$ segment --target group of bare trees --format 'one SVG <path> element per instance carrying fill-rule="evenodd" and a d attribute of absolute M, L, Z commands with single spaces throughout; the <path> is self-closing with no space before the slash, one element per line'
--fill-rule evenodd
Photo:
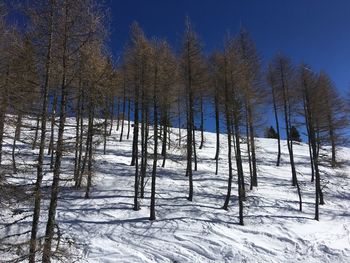
<path fill-rule="evenodd" d="M 277 166 L 279 166 L 281 153 L 280 139 L 279 116 L 278 111 L 283 112 L 282 117 L 285 123 L 286 137 L 292 174 L 292 185 L 297 187 L 299 199 L 299 210 L 302 211 L 302 196 L 300 186 L 298 182 L 296 165 L 298 165 L 294 159 L 294 153 L 293 144 L 295 143 L 291 132 L 296 125 L 301 125 L 305 127 L 305 133 L 309 147 L 311 174 L 311 182 L 315 182 L 315 219 L 319 220 L 319 204 L 324 204 L 324 201 L 320 177 L 320 150 L 322 146 L 331 146 L 331 160 L 326 160 L 326 164 L 334 168 L 338 164 L 336 156 L 337 148 L 345 143 L 344 131 L 348 124 L 345 101 L 340 96 L 329 76 L 325 72 L 315 73 L 307 64 L 301 64 L 298 66 L 294 66 L 288 57 L 278 54 L 269 65 L 267 75 L 267 80 L 271 90 L 274 113 L 277 130 L 278 147 Z"/>
<path fill-rule="evenodd" d="M 101 116 L 99 110 L 103 108 L 111 115 L 111 108 L 104 106 L 104 100 L 114 98 L 116 76 L 105 48 L 106 30 L 105 19 L 100 7 L 96 2 L 88 0 L 75 1 L 67 0 L 50 0 L 46 1 L 30 1 L 25 5 L 18 7 L 24 14 L 28 20 L 28 25 L 25 29 L 6 24 L 7 5 L 1 5 L 1 57 L 1 102 L 0 153 L 3 153 L 3 143 L 13 137 L 11 165 L 2 161 L 1 173 L 7 173 L 10 165 L 13 173 L 17 173 L 16 159 L 18 152 L 15 141 L 30 145 L 36 156 L 36 176 L 34 188 L 33 216 L 29 249 L 29 262 L 35 262 L 37 251 L 41 250 L 42 262 L 50 262 L 52 255 L 52 245 L 56 224 L 56 210 L 62 171 L 61 164 L 65 151 L 75 151 L 75 166 L 72 172 L 75 186 L 80 189 L 83 176 L 86 177 L 86 197 L 88 197 L 91 184 L 94 138 L 95 133 L 99 132 L 101 125 L 95 124 L 94 119 Z M 42 247 L 38 248 L 38 232 L 39 220 L 41 213 L 43 178 L 46 172 L 52 172 L 52 182 L 44 241 Z M 76 128 L 75 148 L 67 146 L 65 132 L 67 124 L 66 115 L 76 115 L 76 125 L 70 124 Z M 28 128 L 28 118 L 33 124 L 29 129 L 35 131 L 33 136 L 29 138 L 21 138 L 21 129 Z M 5 125 L 14 128 L 14 135 L 4 130 Z M 48 165 L 46 156 L 50 156 Z"/>
<path fill-rule="evenodd" d="M 225 38 L 223 49 L 206 56 L 194 28 L 187 18 L 180 52 L 176 54 L 165 40 L 149 39 L 136 22 L 131 26 L 130 37 L 119 63 L 115 66 L 106 49 L 106 23 L 101 7 L 93 0 L 48 0 L 44 1 L 31 1 L 25 6 L 20 7 L 28 19 L 28 28 L 17 28 L 6 23 L 7 7 L 0 4 L 0 157 L 1 173 L 15 174 L 20 171 L 21 165 L 16 165 L 17 150 L 16 142 L 27 144 L 34 150 L 36 177 L 32 190 L 33 196 L 33 213 L 28 257 L 30 262 L 35 262 L 39 251 L 43 262 L 50 262 L 53 254 L 52 249 L 56 226 L 56 211 L 62 176 L 69 176 L 75 189 L 85 188 L 85 197 L 89 199 L 92 182 L 94 153 L 98 142 L 103 142 L 103 154 L 107 153 L 107 139 L 111 134 L 116 117 L 116 129 L 121 131 L 118 141 L 128 138 L 133 128 L 131 165 L 135 167 L 133 210 L 140 210 L 140 198 L 144 198 L 147 181 L 150 176 L 150 220 L 156 220 L 156 182 L 159 158 L 164 168 L 169 157 L 169 149 L 180 148 L 184 150 L 186 158 L 186 168 L 183 175 L 188 177 L 188 200 L 192 202 L 194 195 L 193 178 L 197 169 L 197 151 L 205 146 L 204 129 L 205 118 L 214 116 L 216 131 L 216 150 L 214 158 L 218 175 L 220 155 L 227 154 L 229 171 L 219 171 L 228 174 L 227 193 L 223 201 L 223 209 L 228 210 L 234 177 L 237 183 L 239 211 L 239 224 L 244 225 L 243 211 L 248 187 L 258 187 L 259 175 L 256 136 L 260 129 L 263 110 L 272 108 L 276 126 L 278 145 L 276 166 L 281 164 L 281 136 L 284 129 L 288 148 L 292 185 L 296 187 L 300 203 L 299 209 L 302 210 L 302 190 L 299 184 L 291 131 L 295 126 L 305 127 L 310 156 L 311 181 L 315 183 L 315 219 L 319 220 L 319 205 L 324 203 L 321 181 L 322 172 L 319 165 L 325 161 L 319 153 L 323 146 L 331 145 L 332 152 L 330 164 L 334 168 L 337 164 L 337 147 L 343 144 L 343 132 L 347 125 L 345 106 L 329 76 L 325 72 L 315 73 L 306 65 L 294 66 L 289 58 L 279 54 L 273 59 L 264 74 L 255 44 L 243 28 L 235 38 L 228 34 Z M 43 200 L 43 178 L 46 173 L 52 174 L 45 237 L 38 237 L 39 222 Z M 74 170 L 62 171 L 62 160 L 67 152 L 74 154 Z M 2 162 L 4 153 L 3 144 L 10 139 L 12 144 L 10 161 Z M 225 130 L 227 137 L 227 153 L 220 151 L 220 133 Z M 75 136 L 70 143 L 65 134 L 66 129 L 74 127 Z M 28 125 L 33 136 L 21 139 L 21 131 Z M 178 127 L 177 137 L 170 135 L 176 131 L 170 127 Z M 245 160 L 249 168 L 246 172 L 243 166 Z M 5 126 L 12 127 L 10 132 L 6 132 Z"/>

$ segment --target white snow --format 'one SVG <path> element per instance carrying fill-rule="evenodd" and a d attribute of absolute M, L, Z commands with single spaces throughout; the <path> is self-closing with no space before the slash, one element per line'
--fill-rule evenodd
<path fill-rule="evenodd" d="M 71 258 L 79 262 L 313 262 L 350 262 L 350 185 L 349 181 L 350 165 L 349 161 L 350 149 L 342 148 L 338 153 L 339 159 L 344 160 L 343 167 L 333 170 L 325 166 L 321 167 L 323 188 L 326 205 L 320 206 L 320 222 L 314 220 L 314 186 L 311 179 L 307 144 L 295 145 L 295 157 L 303 200 L 303 212 L 298 212 L 298 198 L 296 188 L 291 186 L 291 176 L 286 141 L 282 142 L 282 158 L 280 167 L 275 167 L 277 146 L 277 141 L 270 139 L 257 139 L 258 179 L 259 187 L 247 192 L 247 199 L 244 203 L 244 226 L 238 225 L 238 212 L 236 176 L 234 171 L 233 193 L 229 211 L 222 210 L 227 187 L 228 171 L 226 135 L 221 135 L 221 146 L 219 174 L 215 176 L 215 134 L 206 132 L 203 150 L 197 149 L 198 157 L 198 171 L 194 171 L 194 201 L 190 202 L 186 199 L 188 192 L 188 179 L 185 175 L 185 167 L 184 149 L 170 150 L 165 168 L 161 168 L 161 159 L 158 164 L 156 212 L 157 220 L 152 222 L 148 220 L 149 213 L 150 177 L 147 178 L 145 198 L 141 202 L 141 211 L 133 211 L 134 167 L 130 166 L 131 154 L 131 139 L 119 142 L 119 135 L 114 126 L 112 136 L 108 137 L 107 154 L 102 155 L 102 146 L 98 147 L 95 157 L 93 184 L 90 199 L 84 199 L 84 189 L 77 191 L 72 188 L 72 182 L 63 181 L 57 212 L 57 219 L 61 232 L 72 243 Z M 9 233 L 29 230 L 31 217 L 14 226 L 0 226 L 0 238 Z M 73 152 L 64 161 L 65 178 L 72 177 Z M 248 166 L 245 161 L 245 181 L 249 183 Z M 45 184 L 49 185 L 52 174 L 47 172 Z M 28 175 L 25 180 L 19 181 L 29 183 L 35 178 Z M 42 210 L 42 222 L 44 222 L 48 211 Z M 176 128 L 172 137 L 176 145 Z M 18 204 L 21 208 L 29 210 L 28 206 Z M 72 137 L 75 130 L 67 129 Z M 40 225 L 42 234 L 45 227 L 44 223 Z"/>

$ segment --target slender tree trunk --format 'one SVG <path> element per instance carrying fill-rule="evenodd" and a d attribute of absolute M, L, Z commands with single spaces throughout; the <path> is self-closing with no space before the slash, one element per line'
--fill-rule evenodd
<path fill-rule="evenodd" d="M 7 92 L 9 79 L 9 72 L 10 70 L 8 65 L 7 68 L 5 82 L 5 86 L 4 91 L 2 95 L 2 99 L 0 107 L 0 166 L 2 162 L 2 152 L 4 136 L 4 130 L 6 117 L 6 113 L 8 105 L 8 96 Z"/>
<path fill-rule="evenodd" d="M 276 97 L 275 92 L 276 92 L 274 87 L 272 84 L 272 90 L 273 104 L 274 114 L 276 126 L 277 137 L 278 143 L 278 150 L 276 166 L 279 166 L 280 164 L 281 154 L 281 150 L 280 133 L 279 125 L 278 112 L 276 100 Z"/>
<path fill-rule="evenodd" d="M 201 134 L 201 139 L 199 149 L 202 149 L 204 142 L 204 115 L 203 102 L 203 98 L 204 97 L 200 96 L 200 116 L 201 114 L 200 122 L 201 120 L 200 124 Z"/>
<path fill-rule="evenodd" d="M 168 150 L 172 149 L 171 148 L 171 130 L 169 124 L 168 127 L 168 133 L 167 131 L 168 137 Z"/>
<path fill-rule="evenodd" d="M 121 98 L 117 97 L 117 131 L 119 131 L 120 123 L 120 99 Z"/>
<path fill-rule="evenodd" d="M 303 106 L 305 118 L 306 130 L 307 128 L 308 142 L 309 153 L 311 168 L 311 182 L 314 182 L 314 175 L 315 173 L 314 168 L 313 155 L 312 150 L 312 146 L 310 130 L 310 126 L 311 124 L 309 122 L 310 116 L 308 116 L 307 106 L 306 104 L 306 100 L 304 97 L 303 102 Z"/>
<path fill-rule="evenodd" d="M 134 126 L 133 139 L 132 158 L 131 165 L 135 165 L 135 172 L 134 193 L 134 205 L 133 210 L 136 211 L 140 209 L 139 202 L 138 203 L 139 185 L 139 175 L 138 154 L 138 143 L 139 123 L 139 91 L 140 87 L 136 85 L 135 90 L 134 111 Z"/>
<path fill-rule="evenodd" d="M 314 174 L 315 176 L 314 166 L 312 154 L 312 148 L 310 140 L 308 140 L 309 153 L 310 157 L 311 171 L 311 182 L 314 182 Z"/>
<path fill-rule="evenodd" d="M 49 147 L 49 154 L 51 154 L 50 159 L 50 168 L 52 171 L 54 164 L 54 137 L 55 129 L 57 105 L 57 96 L 55 92 L 52 108 L 51 119 L 51 131 Z"/>
<path fill-rule="evenodd" d="M 93 131 L 94 111 L 94 107 L 93 103 L 91 103 L 89 109 L 89 114 L 88 133 L 88 172 L 87 185 L 85 194 L 85 198 L 89 198 L 90 190 L 92 182 L 92 165 L 93 145 Z"/>
<path fill-rule="evenodd" d="M 257 173 L 256 156 L 255 145 L 255 134 L 253 120 L 253 116 L 252 109 L 250 103 L 252 102 L 248 101 L 248 115 L 249 131 L 250 137 L 249 135 L 251 149 L 252 177 L 253 181 L 252 179 L 253 186 L 257 187 L 258 186 Z"/>
<path fill-rule="evenodd" d="M 157 101 L 157 75 L 158 71 L 156 66 L 155 73 L 155 81 L 153 93 L 153 113 L 154 141 L 153 162 L 152 174 L 151 183 L 151 192 L 150 213 L 150 220 L 154 220 L 156 219 L 155 210 L 155 204 L 156 182 L 157 169 L 158 147 L 158 111 L 157 106 L 158 108 Z"/>
<path fill-rule="evenodd" d="M 194 167 L 194 171 L 197 171 L 197 161 L 196 146 L 195 130 L 196 129 L 192 129 L 193 133 L 193 140 L 192 138 L 193 144 L 193 153 Z M 192 122 L 194 122 L 193 120 Z M 193 126 L 194 128 L 194 125 Z"/>
<path fill-rule="evenodd" d="M 131 107 L 130 102 L 131 104 L 130 99 L 129 97 L 128 100 L 128 114 L 127 112 L 128 116 L 128 125 L 127 136 L 127 140 L 129 139 L 130 129 L 130 115 Z"/>
<path fill-rule="evenodd" d="M 138 137 L 139 125 L 138 120 L 139 110 L 138 95 L 135 97 L 134 108 L 134 125 L 133 140 L 132 155 L 131 166 L 134 166 L 136 162 L 136 158 L 138 149 Z M 138 91 L 136 92 L 138 93 Z"/>
<path fill-rule="evenodd" d="M 218 166 L 220 150 L 220 122 L 219 103 L 219 98 L 218 89 L 216 86 L 215 91 L 215 102 L 214 100 L 215 106 L 215 116 L 216 134 L 216 155 L 215 153 L 216 166 L 215 175 L 219 174 L 218 173 Z"/>
<path fill-rule="evenodd" d="M 182 138 L 181 131 L 181 102 L 179 98 L 178 100 L 178 104 L 177 102 L 178 106 L 178 133 L 179 147 L 181 147 L 181 142 Z"/>
<path fill-rule="evenodd" d="M 0 166 L 2 162 L 2 152 L 4 136 L 4 129 L 6 113 L 4 112 L 7 112 L 3 109 L 1 109 L 0 116 Z"/>
<path fill-rule="evenodd" d="M 146 102 L 142 102 L 142 110 L 141 133 L 141 154 L 142 152 L 141 160 L 141 164 L 140 185 L 140 197 L 144 199 L 144 180 L 146 175 L 147 161 L 147 155 L 148 135 L 148 125 L 149 127 L 148 118 L 148 112 Z M 144 97 L 143 100 L 145 99 Z"/>
<path fill-rule="evenodd" d="M 238 174 L 238 182 L 239 210 L 239 223 L 240 225 L 244 225 L 243 216 L 243 201 L 245 197 L 244 180 L 244 176 L 242 164 L 241 150 L 240 147 L 240 138 L 239 125 L 238 116 L 235 116 L 234 119 L 235 138 L 236 144 L 235 142 L 236 148 L 236 163 Z"/>
<path fill-rule="evenodd" d="M 124 128 L 125 113 L 126 107 L 126 86 L 125 81 L 124 79 L 123 92 L 123 100 L 122 117 L 121 130 L 120 137 L 119 141 L 121 142 L 122 140 Z"/>
<path fill-rule="evenodd" d="M 114 115 L 114 98 L 113 96 L 110 100 L 110 127 L 108 135 L 110 136 L 112 132 L 113 127 Z"/>
<path fill-rule="evenodd" d="M 287 142 L 290 160 L 290 162 L 292 173 L 292 185 L 295 186 L 297 185 L 297 179 L 295 166 L 294 161 L 294 157 L 293 153 L 292 142 L 290 136 L 290 127 L 291 129 L 290 122 L 290 118 L 289 118 L 291 114 L 290 111 L 290 107 L 288 99 L 287 88 L 285 84 L 284 73 L 282 67 L 280 71 L 281 74 L 282 86 L 283 100 L 285 123 L 286 128 Z"/>
<path fill-rule="evenodd" d="M 193 200 L 193 182 L 192 161 L 193 155 L 192 148 L 194 143 L 193 140 L 194 121 L 193 113 L 194 109 L 193 102 L 192 77 L 192 67 L 190 49 L 190 44 L 191 43 L 187 42 L 187 49 L 186 53 L 187 59 L 186 57 L 187 63 L 187 82 L 186 86 L 187 106 L 186 105 L 187 111 L 187 164 L 186 175 L 188 176 L 189 180 L 189 191 L 188 200 L 191 201 Z"/>
<path fill-rule="evenodd" d="M 17 141 L 19 141 L 21 139 L 21 135 L 22 121 L 22 115 L 20 112 L 17 117 L 15 132 L 15 136 Z"/>
<path fill-rule="evenodd" d="M 36 123 L 35 130 L 34 138 L 32 144 L 32 150 L 34 150 L 35 149 L 37 145 L 38 133 L 40 125 L 40 116 L 38 115 L 36 119 Z"/>
<path fill-rule="evenodd" d="M 79 172 L 80 168 L 78 165 L 79 148 L 80 136 L 80 122 L 82 118 L 81 113 L 81 80 L 80 78 L 79 84 L 78 97 L 76 115 L 76 125 L 75 129 L 76 129 L 75 148 L 74 168 L 74 175 L 75 187 L 77 184 L 79 176 Z"/>
<path fill-rule="evenodd" d="M 225 101 L 226 99 L 225 106 L 226 126 L 227 132 L 228 152 L 228 158 L 229 174 L 227 192 L 223 209 L 228 210 L 228 205 L 230 200 L 231 194 L 232 180 L 233 176 L 232 171 L 232 143 L 231 134 L 232 136 L 231 127 L 231 122 L 230 124 L 231 119 L 229 107 L 229 103 L 227 87 L 225 87 Z"/>
<path fill-rule="evenodd" d="M 12 168 L 13 174 L 17 174 L 16 160 L 15 156 L 16 144 L 17 140 L 15 135 L 13 139 L 12 150 L 12 155 L 11 153 L 12 159 Z"/>
<path fill-rule="evenodd" d="M 45 66 L 45 80 L 42 92 L 41 124 L 40 128 L 41 132 L 40 134 L 39 151 L 37 163 L 37 176 L 35 184 L 34 193 L 34 206 L 32 224 L 31 229 L 31 233 L 29 253 L 29 263 L 35 263 L 36 259 L 37 241 L 37 234 L 40 214 L 41 206 L 41 188 L 43 176 L 43 163 L 45 146 L 46 132 L 46 128 L 48 96 L 48 92 L 50 81 L 50 75 L 51 57 L 52 49 L 53 27 L 53 18 L 54 0 L 49 3 L 51 4 L 49 18 L 49 29 L 50 27 L 49 36 Z M 46 262 L 50 262 L 50 253 L 46 252 L 47 258 Z"/>
<path fill-rule="evenodd" d="M 59 189 L 61 163 L 63 151 L 63 146 L 64 142 L 63 139 L 65 123 L 66 113 L 66 99 L 67 95 L 66 84 L 67 62 L 67 41 L 68 19 L 67 20 L 68 12 L 68 5 L 65 5 L 65 17 L 64 26 L 63 45 L 62 68 L 63 75 L 62 76 L 61 92 L 60 115 L 60 119 L 58 131 L 58 136 L 56 150 L 56 158 L 54 166 L 53 174 L 53 178 L 51 190 L 51 194 L 48 217 L 45 234 L 45 238 L 43 250 L 42 263 L 49 263 L 51 260 L 51 247 L 52 241 L 54 234 L 55 221 L 56 215 L 56 211 Z"/>
<path fill-rule="evenodd" d="M 106 152 L 107 136 L 108 134 L 107 135 L 108 121 L 108 98 L 106 98 L 106 102 L 104 112 L 104 117 L 105 117 L 104 121 L 104 125 L 103 140 L 103 153 L 105 156 Z"/>
<path fill-rule="evenodd" d="M 329 135 L 331 143 L 331 165 L 333 169 L 336 165 L 336 147 L 334 131 L 333 124 L 329 125 Z M 330 123 L 333 123 L 331 122 L 333 121 L 329 120 Z M 330 120 L 330 117 L 329 118 Z"/>
<path fill-rule="evenodd" d="M 80 121 L 80 128 L 78 152 L 77 164 L 77 168 L 76 172 L 77 174 L 77 178 L 78 178 L 75 184 L 75 188 L 77 189 L 81 187 L 82 177 L 83 173 L 81 165 L 83 151 L 83 147 L 84 123 L 84 99 L 84 90 L 81 90 L 81 103 L 80 108 L 81 106 L 80 113 L 81 114 Z"/>
<path fill-rule="evenodd" d="M 250 190 L 252 190 L 254 185 L 253 181 L 252 164 L 251 152 L 250 145 L 250 141 L 249 139 L 250 135 L 249 128 L 249 124 L 247 110 L 246 108 L 246 137 L 247 151 L 249 167 L 250 183 Z"/>
<path fill-rule="evenodd" d="M 167 133 L 168 129 L 167 128 L 167 123 L 168 121 L 167 112 L 165 108 L 164 111 L 162 121 L 163 131 L 162 129 L 163 134 L 162 143 L 162 149 L 161 154 L 163 157 L 162 167 L 165 167 L 165 164 L 167 156 L 167 146 L 166 148 L 167 142 Z"/>
<path fill-rule="evenodd" d="M 50 139 L 48 147 L 48 153 L 46 154 L 50 155 L 52 154 L 54 146 L 53 147 L 54 141 L 54 133 L 55 117 L 57 105 L 57 100 L 56 91 L 53 96 L 53 101 L 51 107 L 52 107 L 51 112 L 51 120 Z"/>
<path fill-rule="evenodd" d="M 16 158 L 16 151 L 17 145 L 16 147 L 17 140 L 20 140 L 20 132 L 22 120 L 22 115 L 20 114 L 18 114 L 17 117 L 15 131 L 13 142 L 12 151 L 12 163 L 13 173 L 16 174 L 17 174 Z"/>

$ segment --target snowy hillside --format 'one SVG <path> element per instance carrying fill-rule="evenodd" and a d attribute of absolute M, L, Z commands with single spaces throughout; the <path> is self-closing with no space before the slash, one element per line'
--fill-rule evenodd
<path fill-rule="evenodd" d="M 244 210 L 245 226 L 238 225 L 238 213 L 236 177 L 234 177 L 233 192 L 229 212 L 222 209 L 226 192 L 228 175 L 226 135 L 221 135 L 221 150 L 219 174 L 215 176 L 215 134 L 205 132 L 205 143 L 203 149 L 198 151 L 198 171 L 194 173 L 194 201 L 190 202 L 186 199 L 188 192 L 188 179 L 185 175 L 185 160 L 181 149 L 170 153 L 165 168 L 161 168 L 159 163 L 156 192 L 156 222 L 149 221 L 149 203 L 150 181 L 146 186 L 146 194 L 142 202 L 140 211 L 133 211 L 132 207 L 133 201 L 134 167 L 130 166 L 131 154 L 131 139 L 119 142 L 119 132 L 114 130 L 108 139 L 106 156 L 102 154 L 102 145 L 95 156 L 93 186 L 90 199 L 85 199 L 83 190 L 79 191 L 72 189 L 72 181 L 62 181 L 61 193 L 57 213 L 57 220 L 61 234 L 67 241 L 64 245 L 71 248 L 70 262 L 253 262 L 350 262 L 350 164 L 346 163 L 340 168 L 333 170 L 323 166 L 321 170 L 326 204 L 320 207 L 320 222 L 314 221 L 314 186 L 310 181 L 310 173 L 308 149 L 306 144 L 295 145 L 295 158 L 303 199 L 303 212 L 298 212 L 298 198 L 296 188 L 291 186 L 291 176 L 286 141 L 282 145 L 282 160 L 280 168 L 275 166 L 277 145 L 275 140 L 267 139 L 257 139 L 258 176 L 259 187 L 248 192 Z M 13 233 L 23 232 L 30 229 L 31 216 L 19 223 L 9 226 L 1 223 L 0 237 Z M 66 178 L 71 177 L 72 155 L 64 158 L 64 171 Z M 16 174 L 16 182 L 23 184 L 33 183 L 31 175 Z M 337 155 L 346 162 L 350 155 L 350 149 L 344 148 Z M 27 203 L 19 203 L 18 208 L 25 211 L 31 211 Z M 52 174 L 47 172 L 45 184 L 49 185 Z M 46 220 L 47 212 L 44 207 L 42 211 L 42 223 Z M 67 129 L 67 134 L 74 135 L 74 130 Z M 9 220 L 8 216 L 1 214 L 4 221 Z M 8 255 L 0 256 L 0 260 L 6 260 Z"/>

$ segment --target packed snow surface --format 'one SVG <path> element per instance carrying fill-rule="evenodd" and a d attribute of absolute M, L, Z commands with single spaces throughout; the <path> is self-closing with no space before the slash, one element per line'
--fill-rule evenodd
<path fill-rule="evenodd" d="M 146 178 L 145 198 L 141 200 L 141 210 L 133 211 L 134 167 L 130 166 L 132 132 L 129 138 L 119 142 L 120 131 L 114 129 L 107 142 L 107 154 L 103 155 L 102 146 L 98 146 L 95 156 L 93 186 L 89 199 L 84 199 L 84 190 L 73 190 L 71 181 L 62 181 L 61 193 L 57 210 L 57 222 L 63 235 L 69 238 L 75 250 L 72 260 L 80 262 L 313 262 L 350 262 L 350 186 L 349 181 L 350 165 L 349 161 L 350 149 L 344 147 L 338 151 L 338 158 L 344 161 L 341 167 L 334 170 L 323 164 L 321 170 L 322 183 L 325 200 L 325 205 L 320 206 L 320 221 L 314 221 L 314 207 L 315 191 L 314 184 L 310 182 L 311 172 L 309 161 L 309 150 L 307 144 L 296 144 L 294 148 L 296 165 L 303 199 L 303 211 L 299 212 L 297 189 L 291 185 L 291 173 L 286 141 L 282 141 L 282 152 L 281 165 L 276 168 L 277 148 L 277 141 L 272 139 L 257 139 L 258 187 L 249 191 L 249 167 L 246 161 L 244 163 L 247 198 L 244 204 L 244 226 L 238 225 L 237 180 L 234 161 L 234 178 L 232 195 L 228 212 L 222 209 L 227 189 L 228 170 L 227 149 L 227 136 L 220 135 L 221 145 L 219 168 L 219 173 L 215 176 L 215 152 L 216 134 L 206 132 L 204 147 L 198 151 L 198 170 L 193 172 L 194 186 L 194 201 L 188 201 L 188 179 L 185 175 L 186 162 L 184 148 L 170 149 L 164 169 L 160 166 L 163 162 L 159 159 L 156 188 L 156 221 L 149 221 L 150 189 L 150 177 Z M 73 153 L 64 158 L 63 168 L 66 178 L 72 177 Z M 172 140 L 173 146 L 177 145 L 177 129 L 173 129 Z M 23 228 L 30 227 L 30 217 L 19 226 Z M 44 209 L 42 213 L 42 230 L 48 212 Z M 51 173 L 47 173 L 45 184 L 50 185 Z M 74 130 L 70 128 L 65 132 L 70 136 L 74 136 Z M 150 156 L 148 168 L 150 172 L 152 161 Z M 328 154 L 327 148 L 321 154 Z M 246 158 L 246 148 L 242 147 Z"/>

